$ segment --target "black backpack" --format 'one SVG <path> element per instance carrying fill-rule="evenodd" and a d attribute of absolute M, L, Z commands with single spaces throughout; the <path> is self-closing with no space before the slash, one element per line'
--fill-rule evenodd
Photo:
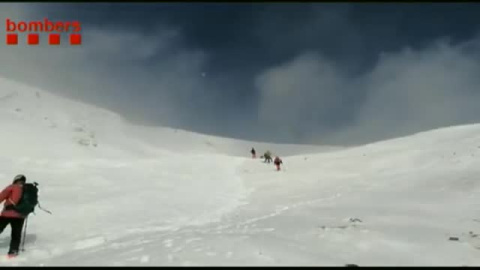
<path fill-rule="evenodd" d="M 26 217 L 27 216 L 31 213 L 33 213 L 38 203 L 38 187 L 37 189 L 38 184 L 35 182 L 33 183 L 25 183 L 23 186 L 22 195 L 20 201 L 15 205 L 9 205 L 9 207 L 7 207 L 7 210 L 14 210 L 21 214 L 21 215 Z"/>

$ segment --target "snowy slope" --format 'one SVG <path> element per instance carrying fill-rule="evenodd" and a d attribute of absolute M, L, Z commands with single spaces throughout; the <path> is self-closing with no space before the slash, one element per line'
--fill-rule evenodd
<path fill-rule="evenodd" d="M 43 91 L 0 78 L 0 179 L 6 187 L 16 173 L 25 173 L 29 179 L 41 183 L 41 205 L 52 211 L 53 216 L 40 211 L 29 219 L 25 253 L 15 260 L 3 261 L 2 265 L 311 265 L 480 265 L 480 242 L 476 238 L 480 220 L 477 199 L 479 192 L 480 125 L 451 127 L 349 149 L 287 145 L 261 144 L 202 135 L 173 129 L 133 126 L 109 111 L 55 96 Z M 259 152 L 269 149 L 284 156 L 285 170 L 277 173 L 272 166 L 248 157 L 251 145 Z M 7 252 L 9 237 L 9 228 L 1 236 L 1 247 Z M 459 237 L 460 241 L 447 241 L 450 236 Z"/>
<path fill-rule="evenodd" d="M 3 136 L 8 140 L 21 140 L 23 145 L 22 149 L 28 149 L 28 155 L 32 154 L 32 148 L 44 151 L 46 146 L 39 143 L 44 135 L 61 143 L 67 143 L 71 147 L 71 142 L 93 147 L 69 149 L 79 154 L 86 154 L 85 150 L 98 147 L 102 151 L 95 151 L 94 156 L 103 155 L 108 157 L 122 153 L 129 156 L 133 153 L 142 156 L 156 153 L 152 148 L 159 148 L 175 152 L 204 153 L 213 153 L 243 156 L 249 153 L 251 147 L 255 147 L 260 155 L 265 151 L 269 149 L 274 153 L 282 156 L 309 152 L 313 153 L 338 149 L 338 147 L 302 145 L 285 145 L 266 143 L 259 143 L 215 137 L 176 129 L 156 127 L 134 126 L 126 122 L 119 116 L 104 109 L 59 97 L 42 90 L 17 83 L 0 77 L 0 116 L 5 128 Z M 7 130 L 17 130 L 22 131 L 22 137 L 20 137 Z M 13 143 L 10 147 L 17 147 L 17 143 Z M 38 128 L 38 133 L 32 132 Z M 53 150 L 48 145 L 47 149 Z"/>

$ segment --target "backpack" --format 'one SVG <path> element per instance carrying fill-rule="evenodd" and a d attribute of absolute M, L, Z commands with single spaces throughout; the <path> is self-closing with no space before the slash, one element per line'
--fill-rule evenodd
<path fill-rule="evenodd" d="M 20 201 L 15 205 L 11 205 L 11 207 L 10 208 L 16 211 L 22 215 L 27 216 L 31 213 L 33 213 L 38 203 L 38 192 L 37 183 L 25 183 L 23 186 L 22 191 L 22 195 Z"/>

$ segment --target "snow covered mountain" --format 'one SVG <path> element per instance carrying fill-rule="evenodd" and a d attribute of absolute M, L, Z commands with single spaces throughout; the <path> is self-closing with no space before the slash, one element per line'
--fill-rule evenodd
<path fill-rule="evenodd" d="M 41 206 L 52 211 L 52 216 L 37 209 L 37 214 L 29 217 L 25 250 L 17 259 L 1 261 L 1 265 L 317 265 L 478 265 L 480 261 L 480 242 L 477 238 L 480 224 L 480 212 L 478 205 L 480 165 L 480 125 L 450 127 L 353 148 L 337 149 L 331 147 L 267 144 L 220 138 L 167 128 L 135 126 L 109 111 L 56 96 L 47 92 L 0 78 L 0 179 L 5 187 L 17 173 L 24 173 L 30 181 L 39 181 Z M 259 154 L 268 149 L 284 157 L 285 169 L 277 173 L 271 165 L 249 158 L 249 150 L 253 145 Z M 10 233 L 8 228 L 0 237 L 0 246 L 7 251 Z M 449 237 L 457 237 L 459 241 L 450 241 Z"/>

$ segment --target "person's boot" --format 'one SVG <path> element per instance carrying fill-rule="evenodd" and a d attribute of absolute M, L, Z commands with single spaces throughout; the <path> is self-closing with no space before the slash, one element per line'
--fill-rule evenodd
<path fill-rule="evenodd" d="M 13 258 L 17 256 L 18 255 L 18 251 L 9 251 L 7 255 L 8 258 Z"/>

